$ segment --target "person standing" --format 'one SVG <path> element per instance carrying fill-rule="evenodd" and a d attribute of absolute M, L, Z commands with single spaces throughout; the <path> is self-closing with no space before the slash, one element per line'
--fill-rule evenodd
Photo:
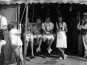
<path fill-rule="evenodd" d="M 51 53 L 52 49 L 51 50 L 51 46 L 54 40 L 53 32 L 54 26 L 55 25 L 51 22 L 50 17 L 46 17 L 46 21 L 43 23 L 42 24 L 43 35 L 43 39 L 44 43 L 47 39 L 48 44 L 48 49 L 47 47 L 48 53 Z"/>
<path fill-rule="evenodd" d="M 67 47 L 67 36 L 66 38 L 67 26 L 65 22 L 64 23 L 62 19 L 63 19 L 61 15 L 58 17 L 58 21 L 60 22 L 56 22 L 57 31 L 57 35 L 56 48 L 58 48 L 61 53 L 61 55 L 59 59 L 64 59 L 68 56 L 64 53 L 64 51 Z"/>
<path fill-rule="evenodd" d="M 6 17 L 5 17 L 1 15 L 0 16 L 0 40 L 5 40 L 6 44 L 1 48 L 3 48 L 1 52 L 4 60 L 3 61 L 4 65 L 8 65 L 10 60 L 11 52 L 11 47 L 10 42 L 11 44 L 9 37 L 9 35 L 7 27 L 8 23 L 7 25 L 7 21 Z M 8 50 L 9 50 L 9 51 L 8 52 Z"/>
<path fill-rule="evenodd" d="M 87 12 L 84 12 L 83 15 L 82 24 L 80 26 L 80 23 L 78 24 L 79 28 L 81 31 L 82 36 L 83 40 L 83 43 L 85 50 L 84 54 L 85 52 L 84 57 L 85 58 L 87 58 Z"/>

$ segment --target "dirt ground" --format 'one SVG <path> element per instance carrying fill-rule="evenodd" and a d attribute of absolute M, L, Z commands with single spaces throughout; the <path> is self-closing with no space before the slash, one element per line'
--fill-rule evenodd
<path fill-rule="evenodd" d="M 26 57 L 25 65 L 87 65 L 87 59 L 81 58 L 83 57 L 69 55 L 67 57 L 65 60 L 59 60 L 58 56 L 54 55 L 48 56 L 41 55 L 43 56 L 34 56 L 36 57 L 31 59 L 30 57 Z M 2 65 L 1 63 L 0 65 Z M 1 58 L 0 57 L 0 59 L 1 59 Z"/>
<path fill-rule="evenodd" d="M 73 56 L 69 56 L 64 60 L 59 60 L 58 58 L 52 57 L 45 57 L 47 58 L 39 57 L 38 56 L 32 59 L 29 60 L 31 61 L 26 60 L 25 63 L 25 65 L 87 65 L 87 59 L 85 59 L 81 57 Z M 29 59 L 29 57 L 26 58 Z"/>

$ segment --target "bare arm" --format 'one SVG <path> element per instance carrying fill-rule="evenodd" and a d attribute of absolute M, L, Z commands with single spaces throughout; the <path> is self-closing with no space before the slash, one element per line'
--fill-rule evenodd
<path fill-rule="evenodd" d="M 20 35 L 21 33 L 21 31 L 17 29 L 15 32 L 15 35 Z"/>
<path fill-rule="evenodd" d="M 77 25 L 77 29 L 81 30 L 80 29 L 80 21 Z"/>
<path fill-rule="evenodd" d="M 68 32 L 67 25 L 65 25 L 65 32 Z"/>
<path fill-rule="evenodd" d="M 83 26 L 82 24 L 81 27 L 83 29 L 87 29 L 87 23 Z"/>
<path fill-rule="evenodd" d="M 4 31 L 7 30 L 7 25 L 6 25 L 2 27 L 1 26 L 0 30 Z"/>
<path fill-rule="evenodd" d="M 59 28 L 58 29 L 58 24 L 56 22 L 56 32 L 57 32 Z"/>
<path fill-rule="evenodd" d="M 0 30 L 5 31 L 3 30 L 7 30 L 7 19 L 6 18 L 2 16 L 1 19 L 1 25 Z"/>
<path fill-rule="evenodd" d="M 42 23 L 42 29 L 44 34 L 46 32 L 44 24 L 46 23 Z"/>
<path fill-rule="evenodd" d="M 18 31 L 19 29 L 20 34 L 22 30 L 21 27 L 21 22 L 19 25 Z"/>

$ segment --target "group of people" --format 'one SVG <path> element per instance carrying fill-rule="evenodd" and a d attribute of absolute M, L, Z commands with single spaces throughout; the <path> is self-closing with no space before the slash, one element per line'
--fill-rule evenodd
<path fill-rule="evenodd" d="M 66 23 L 62 21 L 62 17 L 61 14 L 58 18 L 58 21 L 60 22 L 56 22 L 57 32 L 56 30 L 56 34 L 55 36 L 53 32 L 54 26 L 55 25 L 51 22 L 50 17 L 46 17 L 46 21 L 43 23 L 42 23 L 40 18 L 37 18 L 37 22 L 36 23 L 32 23 L 28 22 L 27 29 L 26 40 L 26 45 L 25 49 L 26 48 L 24 53 L 25 53 L 26 56 L 28 45 L 30 42 L 31 50 L 31 54 L 33 58 L 34 56 L 33 47 L 35 43 L 38 45 L 38 49 L 37 47 L 36 52 L 40 52 L 41 50 L 42 40 L 43 42 L 47 41 L 48 49 L 47 47 L 48 53 L 51 53 L 52 49 L 51 50 L 51 46 L 55 38 L 57 38 L 56 45 L 55 47 L 59 49 L 61 53 L 60 58 L 60 59 L 64 59 L 68 56 L 64 53 L 64 48 L 67 48 L 67 41 L 66 37 L 67 27 Z M 3 60 L 1 64 L 3 63 L 3 65 L 8 65 L 10 62 L 12 55 L 13 54 L 14 54 L 16 62 L 17 62 L 17 65 L 19 65 L 18 62 L 19 61 L 21 61 L 21 65 L 25 64 L 24 63 L 23 52 L 22 48 L 23 42 L 21 39 L 22 30 L 20 29 L 22 29 L 21 24 L 19 24 L 15 21 L 10 22 L 8 25 L 7 20 L 4 16 L 0 15 L 0 57 L 2 57 L 2 61 Z"/>
<path fill-rule="evenodd" d="M 67 25 L 63 20 L 63 19 L 62 15 L 58 15 L 58 21 L 56 23 L 56 33 L 53 32 L 54 26 L 53 22 L 51 22 L 51 20 L 49 16 L 45 18 L 47 19 L 46 20 L 45 22 L 41 22 L 41 19 L 39 18 L 37 18 L 35 23 L 32 23 L 28 21 L 27 25 L 27 29 L 26 34 L 24 37 L 25 37 L 26 43 L 24 43 L 26 46 L 24 52 L 25 50 L 24 54 L 26 55 L 28 50 L 28 46 L 30 43 L 31 50 L 31 54 L 33 58 L 34 56 L 34 45 L 36 44 L 39 46 L 36 48 L 36 52 L 40 52 L 41 50 L 41 48 L 42 42 L 46 42 L 47 40 L 47 43 L 46 43 L 48 46 L 47 51 L 48 49 L 48 53 L 51 53 L 52 52 L 52 48 L 51 47 L 54 40 L 56 39 L 56 45 L 55 47 L 59 50 L 61 54 L 60 53 L 60 58 L 58 59 L 66 59 L 67 56 L 64 51 L 67 47 L 67 37 L 66 32 L 68 32 Z M 11 23 L 7 24 L 7 21 L 5 17 L 1 15 L 0 16 L 0 56 L 3 56 L 4 59 L 3 60 L 4 65 L 8 65 L 11 57 L 11 54 L 14 53 L 16 60 L 16 61 L 20 61 L 18 60 L 20 59 L 22 65 L 23 65 L 24 61 L 23 56 L 23 49 L 22 51 L 23 40 L 21 40 L 21 35 L 22 33 L 21 28 L 22 30 L 21 24 L 17 24 L 17 22 L 13 21 Z M 80 48 L 81 50 L 81 45 L 83 44 L 85 49 L 85 50 L 84 54 L 85 53 L 84 57 L 87 57 L 87 12 L 84 12 L 82 17 L 80 18 L 81 17 L 77 17 L 78 22 L 76 22 L 78 23 L 73 25 L 75 26 L 70 25 L 75 29 L 73 31 L 74 35 L 77 34 L 75 30 L 77 30 L 78 28 L 79 32 L 78 37 L 78 41 L 80 42 L 78 45 L 79 55 L 81 51 Z M 74 46 L 76 45 L 76 38 L 73 38 L 74 41 L 73 42 L 75 45 Z M 83 43 L 82 43 L 79 41 L 81 41 L 82 38 Z M 77 47 L 74 47 L 72 48 L 74 49 Z M 80 14 L 80 13 L 81 12 L 77 13 Z M 74 19 L 73 22 L 75 22 Z M 76 24 L 76 29 L 75 27 Z"/>
<path fill-rule="evenodd" d="M 31 49 L 31 53 L 32 57 L 34 57 L 33 48 L 33 47 L 37 42 L 38 48 L 37 46 L 36 52 L 40 52 L 41 50 L 41 48 L 42 42 L 46 42 L 47 40 L 48 49 L 47 47 L 48 53 L 51 53 L 52 50 L 51 47 L 54 40 L 55 39 L 57 38 L 56 42 L 56 46 L 54 47 L 58 48 L 61 54 L 59 59 L 64 59 L 68 56 L 64 53 L 64 49 L 67 48 L 67 39 L 66 34 L 67 30 L 67 26 L 65 22 L 63 22 L 63 18 L 62 15 L 59 15 L 58 18 L 58 22 L 56 22 L 56 33 L 53 32 L 54 26 L 53 22 L 51 22 L 49 15 L 47 18 L 46 16 L 46 21 L 42 23 L 40 18 L 37 18 L 36 21 L 38 22 L 32 23 L 28 22 L 27 28 L 26 41 L 27 42 L 26 46 L 25 55 L 26 55 L 29 42 L 30 42 Z"/>
<path fill-rule="evenodd" d="M 12 62 L 16 63 L 14 62 L 19 61 L 20 58 L 21 64 L 22 65 L 23 65 L 24 61 L 23 63 L 23 59 L 22 46 L 23 44 L 21 38 L 20 39 L 21 29 L 21 24 L 19 24 L 19 28 L 17 30 L 17 22 L 14 21 L 8 24 L 7 20 L 4 16 L 0 15 L 0 65 L 9 65 L 12 57 L 13 57 L 12 54 L 14 54 L 15 58 L 16 59 Z"/>
<path fill-rule="evenodd" d="M 31 54 L 32 52 L 32 56 L 34 56 L 33 50 L 33 45 L 37 42 L 34 41 L 34 39 L 36 39 L 38 44 L 38 48 L 36 49 L 37 53 L 39 51 L 41 51 L 42 40 L 44 43 L 47 39 L 48 49 L 47 47 L 48 53 L 51 53 L 52 49 L 51 48 L 52 42 L 53 44 L 54 39 L 56 39 L 56 46 L 54 47 L 58 48 L 62 55 L 61 54 L 59 59 L 64 59 L 68 56 L 64 53 L 64 49 L 67 48 L 67 37 L 66 33 L 68 30 L 67 31 L 67 26 L 65 22 L 63 22 L 63 18 L 60 14 L 58 17 L 58 22 L 56 22 L 56 33 L 53 32 L 54 26 L 55 25 L 51 22 L 50 17 L 46 17 L 46 21 L 42 23 L 40 18 L 38 18 L 36 23 L 34 23 L 35 25 L 34 27 L 32 23 L 30 23 L 32 27 L 31 28 L 31 33 L 28 29 L 29 33 L 27 34 L 26 38 L 31 40 L 31 39 L 32 36 L 32 44 L 34 44 L 30 46 L 32 46 L 31 48 L 32 50 Z M 73 32 L 72 35 L 72 41 L 73 45 L 72 43 L 73 47 L 72 45 L 73 50 L 72 52 L 79 55 L 79 56 L 83 56 L 82 55 L 85 57 L 83 58 L 87 58 L 87 46 L 86 42 L 87 44 L 87 38 L 86 40 L 87 36 L 87 29 L 86 31 L 87 27 L 87 21 L 86 23 L 87 19 L 87 12 L 83 12 L 82 16 L 81 17 L 81 13 L 79 10 L 77 13 L 77 16 L 73 18 L 71 25 L 72 29 L 73 29 L 72 32 Z M 27 35 L 33 35 L 31 36 L 30 38 L 30 36 Z M 27 43 L 28 45 L 29 40 Z M 84 47 L 84 51 L 83 49 Z M 83 54 L 84 53 L 84 56 Z"/>

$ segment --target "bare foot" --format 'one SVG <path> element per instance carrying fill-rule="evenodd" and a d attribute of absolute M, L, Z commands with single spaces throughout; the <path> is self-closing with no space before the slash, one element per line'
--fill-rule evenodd
<path fill-rule="evenodd" d="M 41 48 L 37 48 L 36 51 L 36 52 L 40 52 L 41 50 Z"/>
<path fill-rule="evenodd" d="M 52 51 L 52 49 L 50 48 L 48 48 L 48 53 L 51 53 Z"/>

